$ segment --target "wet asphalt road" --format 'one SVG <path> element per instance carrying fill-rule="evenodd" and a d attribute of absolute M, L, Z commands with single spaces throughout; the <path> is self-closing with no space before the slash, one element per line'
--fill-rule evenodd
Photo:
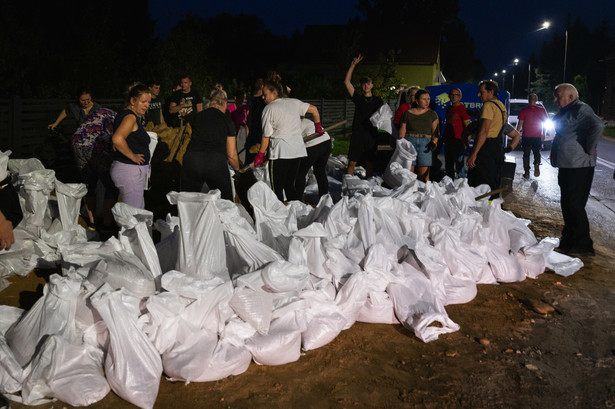
<path fill-rule="evenodd" d="M 615 181 L 613 177 L 615 166 L 615 140 L 604 138 L 598 144 L 598 159 L 589 199 L 586 208 L 592 230 L 599 229 L 604 237 L 611 242 L 615 242 Z M 522 151 L 515 151 L 511 153 L 516 159 L 516 164 L 515 184 L 523 185 L 530 184 L 530 188 L 535 192 L 534 198 L 545 204 L 555 205 L 559 209 L 560 192 L 557 180 L 558 170 L 550 165 L 549 155 L 551 151 L 541 150 L 542 161 L 540 177 L 533 177 L 533 165 L 530 174 L 529 180 L 523 179 L 523 170 Z"/>

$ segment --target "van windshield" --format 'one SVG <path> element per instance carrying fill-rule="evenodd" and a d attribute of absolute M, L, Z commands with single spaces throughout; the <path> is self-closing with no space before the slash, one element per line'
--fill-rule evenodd
<path fill-rule="evenodd" d="M 510 106 L 510 115 L 517 116 L 522 109 L 528 105 L 527 103 L 511 103 Z"/>

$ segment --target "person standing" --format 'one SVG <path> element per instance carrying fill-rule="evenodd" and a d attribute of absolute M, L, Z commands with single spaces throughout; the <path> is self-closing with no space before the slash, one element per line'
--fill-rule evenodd
<path fill-rule="evenodd" d="M 403 114 L 400 121 L 399 134 L 400 139 L 404 137 L 410 141 L 417 153 L 417 158 L 413 163 L 410 170 L 416 173 L 419 180 L 426 182 L 429 178 L 429 171 L 432 164 L 432 151 L 437 147 L 437 131 L 439 120 L 437 113 L 429 108 L 430 102 L 430 92 L 424 89 L 420 89 L 416 94 L 416 106 L 411 108 Z"/>
<path fill-rule="evenodd" d="M 116 116 L 114 124 L 114 132 L 112 139 L 114 149 L 113 162 L 111 166 L 111 176 L 122 197 L 124 203 L 137 208 L 144 209 L 144 193 L 145 183 L 149 173 L 150 152 L 149 148 L 150 138 L 142 124 L 142 118 L 147 112 L 151 98 L 149 88 L 141 83 L 137 83 L 129 88 L 126 101 L 126 108 Z"/>
<path fill-rule="evenodd" d="M 405 94 L 405 101 L 401 103 L 396 111 L 393 122 L 398 129 L 400 125 L 401 115 L 412 107 L 416 106 L 416 101 L 415 96 L 419 89 L 422 89 L 418 86 L 415 85 L 408 88 Z"/>
<path fill-rule="evenodd" d="M 69 103 L 60 113 L 54 123 L 48 125 L 49 129 L 53 130 L 67 117 L 69 112 L 73 116 L 78 125 L 84 123 L 88 115 L 91 111 L 95 111 L 102 108 L 100 105 L 92 100 L 91 92 L 86 89 L 78 91 L 77 103 Z"/>
<path fill-rule="evenodd" d="M 165 123 L 163 115 L 163 105 L 164 103 L 162 99 L 159 95 L 160 94 L 161 86 L 158 81 L 152 80 L 147 85 L 150 91 L 151 96 L 151 100 L 148 111 L 144 117 L 144 122 L 146 126 L 150 122 L 152 122 L 154 126 L 157 126 Z"/>
<path fill-rule="evenodd" d="M 254 161 L 254 166 L 259 166 L 263 164 L 266 150 L 271 144 L 269 159 L 269 172 L 272 188 L 279 200 L 283 201 L 285 196 L 288 201 L 301 199 L 297 193 L 295 186 L 296 177 L 302 157 L 308 156 L 302 136 L 301 117 L 308 113 L 313 116 L 315 123 L 315 129 L 320 135 L 324 134 L 318 110 L 315 106 L 296 99 L 284 97 L 285 93 L 279 75 L 275 74 L 265 84 L 263 88 L 264 101 L 267 105 L 262 114 L 262 134 L 261 145 Z"/>
<path fill-rule="evenodd" d="M 595 253 L 590 235 L 590 227 L 585 208 L 591 188 L 597 157 L 597 145 L 604 132 L 604 125 L 600 119 L 594 112 L 590 106 L 580 101 L 577 90 L 572 84 L 562 83 L 555 87 L 554 100 L 560 110 L 554 117 L 556 134 L 552 143 L 551 154 L 551 165 L 558 168 L 558 182 L 561 193 L 561 206 L 564 224 L 560 241 L 559 250 L 571 256 L 593 256 Z"/>
<path fill-rule="evenodd" d="M 464 128 L 470 124 L 470 117 L 467 112 L 465 105 L 461 103 L 462 93 L 459 88 L 452 88 L 449 92 L 449 98 L 452 104 L 447 107 L 443 135 L 443 140 L 445 147 L 445 167 L 446 175 L 453 179 L 466 176 L 464 165 L 464 153 L 465 147 L 461 137 L 463 132 Z"/>
<path fill-rule="evenodd" d="M 197 91 L 192 89 L 192 82 L 189 76 L 185 75 L 180 80 L 181 89 L 173 93 L 170 98 L 169 111 L 170 114 L 174 115 L 176 114 L 187 123 L 191 123 L 193 117 L 196 112 L 201 112 L 203 109 L 203 99 Z"/>
<path fill-rule="evenodd" d="M 263 98 L 263 90 L 264 82 L 262 78 L 258 78 L 255 82 L 253 95 L 248 99 L 247 110 L 247 117 L 246 121 L 247 129 L 247 135 L 244 147 L 245 155 L 245 163 L 253 162 L 256 154 L 250 152 L 250 148 L 260 142 L 262 137 L 262 113 L 266 105 L 266 104 Z"/>
<path fill-rule="evenodd" d="M 360 54 L 353 59 L 345 77 L 344 84 L 355 107 L 348 157 L 349 162 L 346 174 L 353 175 L 355 167 L 358 163 L 364 163 L 366 171 L 366 177 L 371 178 L 377 154 L 377 128 L 372 125 L 370 118 L 384 103 L 382 99 L 372 94 L 373 84 L 371 77 L 361 77 L 360 82 L 361 92 L 355 92 L 355 88 L 351 81 L 353 72 L 357 64 L 363 60 L 363 56 Z"/>
<path fill-rule="evenodd" d="M 506 110 L 502 102 L 497 99 L 499 88 L 497 82 L 490 80 L 480 82 L 478 95 L 483 105 L 480 112 L 478 129 L 478 133 L 471 153 L 467 161 L 468 171 L 468 184 L 473 187 L 486 183 L 493 191 L 500 186 L 501 170 L 504 162 L 503 133 L 504 126 L 507 122 Z"/>
<path fill-rule="evenodd" d="M 534 177 L 540 177 L 540 171 L 541 157 L 540 153 L 544 136 L 543 122 L 549 117 L 544 107 L 537 105 L 538 97 L 535 93 L 531 93 L 528 97 L 529 106 L 522 109 L 518 116 L 519 121 L 517 125 L 517 130 L 521 133 L 522 137 L 523 159 L 524 173 L 523 177 L 529 180 L 530 172 L 530 167 L 529 163 L 530 157 L 530 150 L 533 154 L 534 158 Z"/>
<path fill-rule="evenodd" d="M 310 168 L 314 169 L 312 170 L 318 186 L 318 194 L 319 198 L 328 193 L 328 180 L 326 172 L 326 167 L 332 148 L 330 135 L 326 132 L 325 133 L 305 142 L 307 152 L 307 156 L 302 158 L 298 170 L 295 186 L 299 199 L 303 199 L 306 183 L 306 177 Z M 316 131 L 314 122 L 306 118 L 302 118 L 301 125 L 303 138 L 315 134 Z"/>

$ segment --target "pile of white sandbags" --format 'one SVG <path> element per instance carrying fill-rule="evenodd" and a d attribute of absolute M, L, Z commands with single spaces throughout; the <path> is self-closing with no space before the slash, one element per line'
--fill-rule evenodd
<path fill-rule="evenodd" d="M 121 232 L 106 242 L 60 242 L 56 249 L 62 261 L 63 275 L 52 275 L 43 295 L 29 312 L 0 306 L 0 391 L 31 406 L 53 398 L 75 406 L 91 404 L 103 398 L 111 390 L 138 407 L 153 408 L 163 372 L 171 381 L 196 382 L 212 381 L 245 372 L 252 361 L 262 365 L 280 365 L 298 360 L 302 352 L 324 346 L 356 322 L 402 324 L 427 343 L 460 328 L 446 313 L 446 305 L 469 302 L 477 295 L 476 283 L 514 282 L 541 274 L 548 265 L 567 276 L 582 266 L 578 259 L 552 255 L 558 239 L 536 240 L 525 221 L 501 209 L 501 201 L 473 200 L 489 188 L 469 188 L 465 179 L 423 183 L 399 171 L 386 189 L 375 179 L 366 182 L 346 176 L 342 188 L 346 193 L 336 204 L 327 194 L 314 209 L 300 202 L 280 203 L 265 183 L 259 181 L 247 192 L 256 217 L 253 221 L 240 206 L 220 198 L 219 190 L 204 193 L 170 192 L 167 199 L 178 206 L 179 216 L 153 222 L 152 213 L 119 203 L 113 210 Z M 155 246 L 150 235 L 153 224 L 162 233 L 162 240 Z M 62 226 L 73 226 L 73 217 L 62 217 Z"/>

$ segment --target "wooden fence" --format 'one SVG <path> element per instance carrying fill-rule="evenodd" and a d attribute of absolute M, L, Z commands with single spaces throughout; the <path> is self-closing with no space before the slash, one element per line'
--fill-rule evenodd
<path fill-rule="evenodd" d="M 48 124 L 53 123 L 62 109 L 66 106 L 69 101 L 54 99 L 43 100 L 39 99 L 23 99 L 19 97 L 13 97 L 9 99 L 0 99 L 0 150 L 4 151 L 9 150 L 13 152 L 10 158 L 25 158 L 32 157 L 37 150 L 45 149 L 45 145 L 54 142 L 53 138 L 49 138 Z M 345 128 L 350 127 L 354 113 L 354 104 L 349 100 L 304 100 L 318 108 L 321 115 L 323 126 L 325 127 L 343 120 L 349 120 Z M 70 115 L 59 125 L 65 135 L 71 135 L 78 125 Z M 122 100 L 116 99 L 110 99 L 100 100 L 95 100 L 104 107 L 117 111 L 122 104 Z M 338 128 L 332 136 L 338 135 L 344 132 L 344 128 Z M 389 100 L 389 104 L 393 108 L 394 100 Z"/>

